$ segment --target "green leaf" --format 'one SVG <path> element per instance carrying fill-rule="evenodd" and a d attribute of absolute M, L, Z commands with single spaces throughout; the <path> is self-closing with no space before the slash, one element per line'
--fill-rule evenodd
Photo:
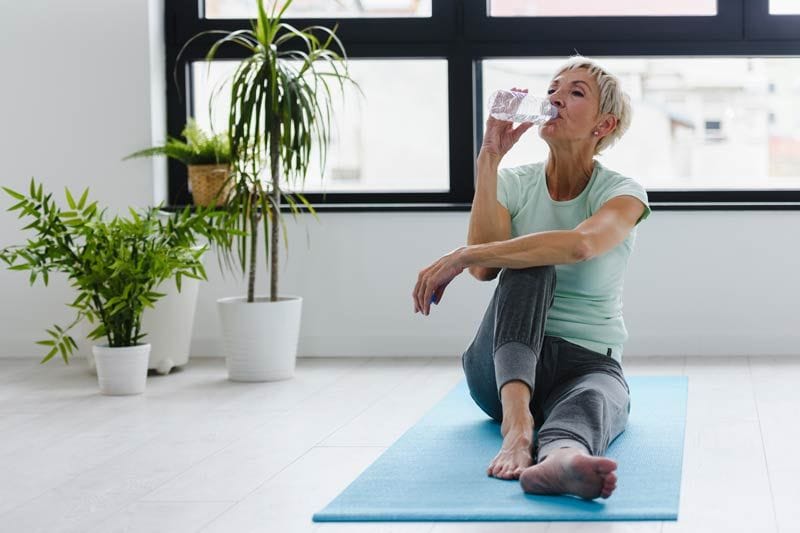
<path fill-rule="evenodd" d="M 82 210 L 84 208 L 85 202 L 86 202 L 89 190 L 88 186 L 84 191 L 80 199 L 79 200 L 77 208 L 78 210 Z"/>
<path fill-rule="evenodd" d="M 70 208 L 70 209 L 74 210 L 77 208 L 76 205 L 75 201 L 72 196 L 68 188 L 65 187 L 65 191 L 67 202 Z"/>
<path fill-rule="evenodd" d="M 6 187 L 2 187 L 3 190 L 9 195 L 14 198 L 18 200 L 26 200 L 25 196 L 11 189 Z"/>
<path fill-rule="evenodd" d="M 73 307 L 77 307 L 88 297 L 88 293 L 86 292 L 80 292 L 78 296 L 76 298 L 71 305 Z"/>
<path fill-rule="evenodd" d="M 104 324 L 101 324 L 88 333 L 87 336 L 89 339 L 94 340 L 102 337 L 106 335 L 106 329 Z"/>
<path fill-rule="evenodd" d="M 138 301 L 142 304 L 143 307 L 147 307 L 154 308 L 153 302 L 148 299 L 143 295 L 139 295 L 138 297 Z"/>
<path fill-rule="evenodd" d="M 45 346 L 53 346 L 55 345 L 55 341 L 51 340 L 43 340 L 41 341 L 36 341 L 36 345 L 37 344 Z"/>
<path fill-rule="evenodd" d="M 42 364 L 50 360 L 58 351 L 57 347 L 53 347 L 48 353 L 40 362 L 40 364 Z"/>

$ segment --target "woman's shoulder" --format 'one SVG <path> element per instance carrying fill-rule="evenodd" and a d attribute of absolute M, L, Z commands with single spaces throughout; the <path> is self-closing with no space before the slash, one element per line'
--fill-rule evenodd
<path fill-rule="evenodd" d="M 498 172 L 498 176 L 503 176 L 507 178 L 513 178 L 517 179 L 522 183 L 529 183 L 541 178 L 544 174 L 544 162 L 535 162 L 526 164 L 501 168 Z"/>
<path fill-rule="evenodd" d="M 589 195 L 589 202 L 593 207 L 592 212 L 596 211 L 607 201 L 613 197 L 621 195 L 631 195 L 638 198 L 648 205 L 648 198 L 646 189 L 635 179 L 631 177 L 606 167 L 596 162 L 599 166 L 595 181 Z"/>
<path fill-rule="evenodd" d="M 640 188 L 644 191 L 644 187 L 635 179 L 603 165 L 597 161 L 594 162 L 598 167 L 598 171 L 596 177 L 594 190 L 599 191 L 622 187 Z"/>

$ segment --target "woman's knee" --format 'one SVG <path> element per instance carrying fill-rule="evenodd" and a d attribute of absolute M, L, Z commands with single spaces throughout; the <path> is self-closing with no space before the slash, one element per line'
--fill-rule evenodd
<path fill-rule="evenodd" d="M 540 266 L 516 269 L 508 268 L 504 268 L 501 270 L 500 277 L 547 277 L 555 275 L 556 271 L 554 265 L 544 265 Z"/>
<path fill-rule="evenodd" d="M 556 273 L 555 266 L 550 265 L 539 266 L 520 269 L 516 269 L 504 268 L 501 272 L 497 283 L 501 286 L 520 283 L 527 286 L 536 285 L 548 284 L 554 287 L 556 279 Z"/>

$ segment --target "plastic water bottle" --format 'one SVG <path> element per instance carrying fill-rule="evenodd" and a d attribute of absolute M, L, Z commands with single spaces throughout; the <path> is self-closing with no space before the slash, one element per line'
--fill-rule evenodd
<path fill-rule="evenodd" d="M 520 92 L 500 89 L 494 92 L 489 99 L 489 112 L 493 118 L 515 122 L 531 122 L 538 125 L 543 124 L 558 115 L 557 109 L 546 99 L 536 97 L 524 92 Z"/>

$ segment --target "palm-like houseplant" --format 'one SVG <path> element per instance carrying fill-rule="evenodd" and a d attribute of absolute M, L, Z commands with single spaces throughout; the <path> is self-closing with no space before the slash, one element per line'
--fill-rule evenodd
<path fill-rule="evenodd" d="M 239 303 L 242 299 L 222 299 L 219 306 L 225 330 L 231 325 L 237 326 L 236 332 L 226 332 L 229 376 L 233 379 L 259 381 L 292 377 L 299 333 L 301 297 L 291 297 L 278 301 L 278 251 L 279 223 L 283 225 L 284 241 L 288 251 L 286 228 L 279 208 L 285 199 L 296 219 L 300 202 L 316 217 L 315 209 L 297 189 L 302 189 L 309 166 L 311 149 L 315 139 L 321 152 L 321 167 L 324 171 L 331 124 L 331 96 L 329 81 L 338 82 L 342 90 L 346 81 L 361 89 L 348 73 L 346 52 L 335 31 L 322 26 L 311 26 L 300 30 L 280 20 L 292 1 L 286 1 L 279 13 L 275 4 L 267 14 L 263 0 L 258 0 L 258 15 L 251 29 L 228 32 L 213 30 L 200 33 L 187 42 L 184 49 L 195 39 L 209 35 L 220 35 L 206 54 L 207 61 L 214 59 L 221 46 L 239 45 L 247 51 L 247 56 L 239 65 L 230 79 L 230 101 L 228 127 L 233 164 L 233 189 L 226 205 L 230 227 L 238 231 L 234 244 L 221 250 L 226 266 L 238 263 L 248 280 L 246 307 L 255 308 L 256 255 L 259 241 L 259 227 L 264 231 L 264 248 L 269 260 L 271 306 L 293 303 L 281 310 L 275 309 L 266 317 L 254 318 L 255 309 L 230 311 L 232 302 Z M 274 345 L 271 354 L 262 341 L 272 342 L 278 333 L 287 338 Z M 285 49 L 294 38 L 303 43 L 308 50 Z M 248 352 L 262 361 L 238 363 Z M 246 376 L 232 368 L 238 365 L 252 369 L 259 366 Z M 288 356 L 287 362 L 271 366 L 270 360 Z M 269 170 L 269 180 L 262 181 L 261 174 L 266 166 Z M 342 55 L 329 48 L 334 41 L 341 48 Z M 296 317 L 296 323 L 285 324 L 280 320 Z M 284 183 L 294 185 L 294 192 L 285 191 Z M 314 32 L 326 35 L 323 42 Z M 238 355 L 231 354 L 238 347 Z"/>

